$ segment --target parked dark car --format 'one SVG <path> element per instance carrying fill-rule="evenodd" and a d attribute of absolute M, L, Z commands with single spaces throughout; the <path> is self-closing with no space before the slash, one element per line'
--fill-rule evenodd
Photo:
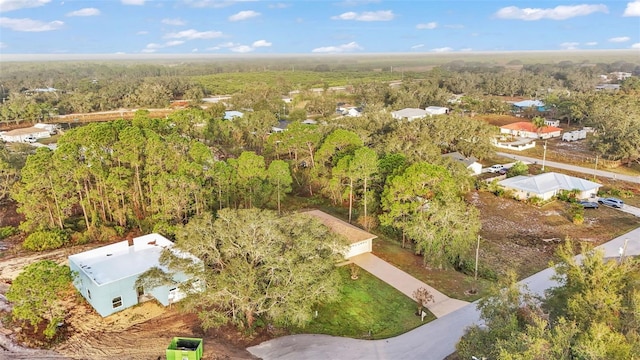
<path fill-rule="evenodd" d="M 622 208 L 624 204 L 625 203 L 621 200 L 616 198 L 600 198 L 599 200 L 598 198 L 598 203 L 608 206 L 616 208 Z"/>
<path fill-rule="evenodd" d="M 583 208 L 588 209 L 595 209 L 599 208 L 599 204 L 597 202 L 585 201 L 580 201 L 577 203 L 583 207 Z"/>

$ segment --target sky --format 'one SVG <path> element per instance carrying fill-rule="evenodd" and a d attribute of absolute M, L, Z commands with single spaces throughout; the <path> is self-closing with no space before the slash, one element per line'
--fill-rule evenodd
<path fill-rule="evenodd" d="M 306 0 L 284 1 L 230 0 L 0 0 L 0 54 L 119 54 L 299 54 L 422 53 L 633 49 L 640 51 L 640 0 L 581 1 L 547 0 L 528 1 L 524 0 L 440 0 L 387 1 L 379 0 Z"/>

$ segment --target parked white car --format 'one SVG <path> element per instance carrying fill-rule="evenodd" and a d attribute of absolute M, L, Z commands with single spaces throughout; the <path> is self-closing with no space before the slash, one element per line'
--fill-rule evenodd
<path fill-rule="evenodd" d="M 505 166 L 500 164 L 495 164 L 497 165 L 492 165 L 492 166 L 488 168 L 488 172 L 493 173 L 497 173 L 501 171 L 502 170 L 506 170 L 506 168 Z"/>

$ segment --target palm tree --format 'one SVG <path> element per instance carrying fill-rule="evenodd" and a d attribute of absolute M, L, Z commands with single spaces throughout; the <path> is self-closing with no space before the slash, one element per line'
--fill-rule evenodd
<path fill-rule="evenodd" d="M 537 133 L 539 139 L 540 137 L 540 136 L 542 129 L 546 126 L 545 122 L 545 118 L 538 116 L 537 116 L 532 119 L 532 123 Z"/>

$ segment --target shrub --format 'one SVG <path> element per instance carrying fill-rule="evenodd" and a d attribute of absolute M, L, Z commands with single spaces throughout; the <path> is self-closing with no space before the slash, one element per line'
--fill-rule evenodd
<path fill-rule="evenodd" d="M 6 226 L 4 227 L 0 227 L 0 240 L 1 240 L 10 236 L 14 235 L 18 233 L 18 229 L 12 226 Z"/>
<path fill-rule="evenodd" d="M 529 169 L 527 165 L 520 161 L 518 161 L 510 167 L 507 172 L 506 176 L 509 178 L 509 177 L 513 177 L 521 175 L 526 175 L 529 173 Z"/>
<path fill-rule="evenodd" d="M 88 229 L 85 234 L 91 241 L 106 242 L 120 238 L 119 237 L 117 231 L 110 227 L 101 225 L 99 226 L 93 226 Z"/>
<path fill-rule="evenodd" d="M 531 197 L 527 200 L 531 205 L 536 205 L 536 206 L 540 205 L 544 202 L 542 198 L 535 196 Z"/>
<path fill-rule="evenodd" d="M 31 233 L 25 240 L 23 243 L 23 247 L 28 250 L 35 251 L 40 251 L 61 248 L 69 240 L 69 236 L 65 231 L 58 229 L 53 230 L 42 230 Z"/>
<path fill-rule="evenodd" d="M 71 239 L 72 242 L 77 245 L 81 245 L 89 243 L 91 239 L 87 233 L 88 232 L 76 232 L 72 234 Z"/>
<path fill-rule="evenodd" d="M 580 205 L 576 203 L 572 203 L 568 211 L 569 216 L 573 223 L 578 225 L 583 223 L 584 221 L 584 208 Z"/>

